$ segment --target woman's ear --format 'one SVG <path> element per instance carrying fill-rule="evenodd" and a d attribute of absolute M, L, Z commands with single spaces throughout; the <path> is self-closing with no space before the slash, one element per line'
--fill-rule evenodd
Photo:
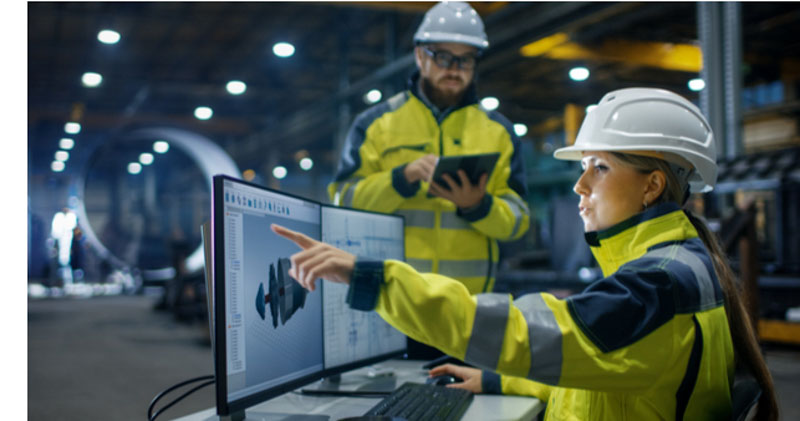
<path fill-rule="evenodd" d="M 648 174 L 645 186 L 644 197 L 644 202 L 649 205 L 656 201 L 663 193 L 666 187 L 666 177 L 662 170 L 655 170 Z"/>

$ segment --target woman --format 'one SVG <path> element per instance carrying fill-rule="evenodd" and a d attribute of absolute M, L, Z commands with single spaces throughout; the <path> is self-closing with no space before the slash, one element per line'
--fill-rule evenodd
<path fill-rule="evenodd" d="M 432 374 L 446 372 L 464 377 L 464 389 L 533 395 L 547 401 L 546 419 L 672 419 L 705 420 L 731 419 L 730 387 L 737 367 L 753 372 L 763 391 L 756 419 L 778 419 L 772 382 L 736 290 L 733 275 L 713 235 L 702 221 L 680 208 L 691 192 L 711 190 L 716 180 L 715 148 L 711 128 L 696 106 L 679 96 L 664 90 L 635 88 L 608 93 L 585 119 L 574 145 L 555 151 L 556 159 L 580 160 L 583 171 L 573 190 L 581 197 L 579 208 L 587 239 L 605 277 L 591 284 L 585 291 L 562 300 L 546 293 L 524 295 L 512 302 L 506 294 L 470 295 L 462 285 L 435 274 L 419 274 L 405 263 L 358 261 L 350 254 L 274 225 L 272 230 L 296 242 L 303 250 L 293 256 L 290 274 L 311 291 L 318 277 L 350 284 L 348 300 L 352 308 L 375 311 L 406 335 L 489 371 L 440 366 Z"/>

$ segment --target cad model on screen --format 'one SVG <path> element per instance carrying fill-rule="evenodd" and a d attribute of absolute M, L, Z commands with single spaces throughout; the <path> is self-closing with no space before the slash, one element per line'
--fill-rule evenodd
<path fill-rule="evenodd" d="M 278 328 L 278 320 L 280 317 L 280 324 L 285 325 L 295 312 L 304 306 L 306 299 L 307 291 L 291 279 L 288 273 L 291 263 L 289 258 L 280 258 L 277 263 L 277 277 L 276 275 L 275 264 L 271 263 L 269 267 L 269 291 L 265 292 L 263 283 L 259 283 L 258 290 L 255 302 L 256 309 L 262 320 L 266 320 L 266 306 L 269 305 L 272 319 L 272 324 L 274 328 Z"/>

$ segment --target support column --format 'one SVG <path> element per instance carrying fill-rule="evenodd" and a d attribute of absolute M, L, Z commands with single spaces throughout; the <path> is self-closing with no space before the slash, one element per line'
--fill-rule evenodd
<path fill-rule="evenodd" d="M 708 119 L 717 139 L 717 159 L 731 159 L 743 153 L 742 137 L 741 96 L 742 39 L 741 34 L 741 5 L 736 3 L 699 2 L 697 8 L 698 35 L 703 56 L 703 66 L 700 77 L 705 81 L 705 89 L 700 92 L 700 108 Z"/>
<path fill-rule="evenodd" d="M 742 35 L 741 2 L 724 2 L 720 4 L 723 9 L 724 78 L 725 106 L 725 145 L 726 159 L 732 159 L 743 154 L 744 150 L 742 138 L 743 126 L 741 106 L 742 88 Z"/>
<path fill-rule="evenodd" d="M 350 25 L 345 24 L 340 26 L 339 35 L 339 75 L 339 92 L 345 92 L 350 88 L 349 71 L 349 48 L 348 44 L 349 36 L 348 30 Z M 349 100 L 346 98 L 338 103 L 338 128 L 335 141 L 335 148 L 337 160 L 341 154 L 345 144 L 347 134 L 352 118 Z M 347 21 L 345 16 L 345 22 Z"/>

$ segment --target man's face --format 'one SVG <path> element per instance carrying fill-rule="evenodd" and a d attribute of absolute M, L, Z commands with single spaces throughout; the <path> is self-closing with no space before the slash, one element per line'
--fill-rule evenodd
<path fill-rule="evenodd" d="M 417 46 L 415 50 L 416 62 L 423 80 L 433 91 L 432 101 L 453 105 L 458 102 L 475 75 L 474 64 L 478 54 L 478 50 L 472 46 L 456 43 L 436 43 Z M 442 56 L 447 57 L 455 57 L 448 67 L 441 67 Z M 470 68 L 462 68 L 469 67 L 469 61 L 474 65 Z M 436 58 L 438 52 L 439 57 L 438 64 Z"/>

